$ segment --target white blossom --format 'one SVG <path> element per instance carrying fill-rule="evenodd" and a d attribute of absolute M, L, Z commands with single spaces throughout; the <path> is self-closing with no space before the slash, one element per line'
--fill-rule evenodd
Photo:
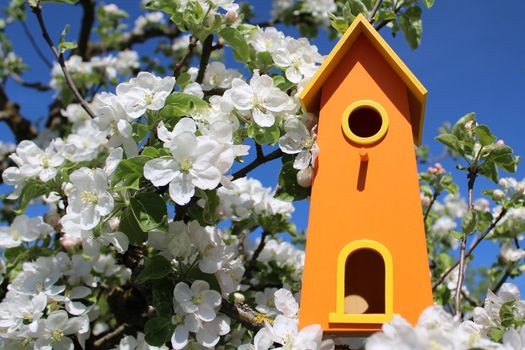
<path fill-rule="evenodd" d="M 0 247 L 4 248 L 9 248 L 16 247 L 22 244 L 22 242 L 31 242 L 37 240 L 35 239 L 43 238 L 49 235 L 53 232 L 53 228 L 45 222 L 44 224 L 42 217 L 38 217 L 30 218 L 25 215 L 20 215 L 15 217 L 15 218 L 9 227 L 0 227 Z"/>
<path fill-rule="evenodd" d="M 122 98 L 124 108 L 130 117 L 134 119 L 140 117 L 148 110 L 157 111 L 163 107 L 167 98 L 172 91 L 175 83 L 175 78 L 171 77 L 159 78 L 148 72 L 140 72 L 137 76 L 126 83 L 122 83 L 118 85 L 116 90 L 118 98 Z"/>
<path fill-rule="evenodd" d="M 272 78 L 267 75 L 262 75 L 256 70 L 249 84 L 239 78 L 235 78 L 232 82 L 231 97 L 233 106 L 238 110 L 242 112 L 250 112 L 253 119 L 256 124 L 262 127 L 270 127 L 275 124 L 276 114 L 285 112 L 295 108 L 295 103 L 289 97 L 289 96 L 274 85 Z"/>
<path fill-rule="evenodd" d="M 69 204 L 66 212 L 80 215 L 80 227 L 84 230 L 89 230 L 95 227 L 100 221 L 101 217 L 109 214 L 113 208 L 114 202 L 111 193 L 107 191 L 108 187 L 107 176 L 102 169 L 97 169 L 93 170 L 85 168 L 82 168 L 73 172 L 70 176 L 71 183 L 73 184 L 73 189 L 68 197 Z"/>

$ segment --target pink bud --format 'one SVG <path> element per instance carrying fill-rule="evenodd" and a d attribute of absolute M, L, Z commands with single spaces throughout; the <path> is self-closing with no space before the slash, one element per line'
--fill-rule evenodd
<path fill-rule="evenodd" d="M 224 20 L 226 24 L 232 24 L 237 20 L 238 16 L 237 12 L 235 11 L 229 10 L 224 17 Z"/>
<path fill-rule="evenodd" d="M 438 170 L 439 169 L 437 169 L 434 167 L 428 167 L 427 172 L 430 174 L 436 174 Z"/>
<path fill-rule="evenodd" d="M 468 121 L 470 122 L 465 123 L 464 128 L 465 126 L 465 129 L 470 131 L 471 130 L 473 125 L 473 121 Z"/>
<path fill-rule="evenodd" d="M 435 167 L 437 174 L 441 174 L 445 173 L 445 169 L 443 167 L 440 163 L 435 163 L 434 167 Z"/>
<path fill-rule="evenodd" d="M 503 140 L 501 139 L 499 140 L 498 140 L 494 143 L 497 145 L 504 145 L 505 144 Z"/>
<path fill-rule="evenodd" d="M 521 194 L 525 192 L 525 184 L 521 183 L 519 183 L 516 187 L 516 192 Z"/>
<path fill-rule="evenodd" d="M 68 249 L 72 248 L 76 245 L 81 243 L 81 238 L 72 236 L 73 235 L 65 234 L 60 238 L 60 242 L 62 246 L 66 249 Z"/>

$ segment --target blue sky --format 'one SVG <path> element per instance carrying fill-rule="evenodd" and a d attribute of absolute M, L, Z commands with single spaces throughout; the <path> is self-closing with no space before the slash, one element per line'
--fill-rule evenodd
<path fill-rule="evenodd" d="M 521 20 L 525 9 L 525 2 L 518 0 L 505 1 L 505 9 L 499 2 L 474 0 L 451 1 L 437 0 L 435 6 L 423 13 L 423 37 L 421 46 L 412 52 L 401 35 L 393 39 L 386 27 L 381 33 L 404 61 L 429 90 L 425 122 L 423 143 L 430 145 L 432 154 L 439 154 L 442 149 L 433 139 L 439 126 L 446 121 L 454 121 L 462 115 L 473 111 L 478 114 L 478 121 L 489 125 L 497 136 L 501 138 L 519 154 L 525 154 L 525 143 L 523 135 L 525 128 L 525 119 L 522 104 L 525 99 L 525 43 L 522 36 L 525 31 L 525 21 Z M 53 93 L 40 93 L 22 88 L 10 82 L 7 87 L 9 98 L 22 104 L 22 113 L 32 120 L 44 122 Z M 35 54 L 19 24 L 14 24 L 8 31 L 18 54 L 23 56 L 30 69 L 24 76 L 26 80 L 48 82 L 50 77 L 48 69 Z M 44 15 L 52 37 L 57 38 L 66 24 L 71 24 L 70 41 L 76 38 L 82 9 L 78 6 L 44 4 Z M 254 172 L 253 176 L 260 178 L 267 187 L 275 185 L 278 164 L 269 164 Z M 299 228 L 307 228 L 308 202 L 297 203 L 294 219 Z M 270 14 L 271 1 L 252 0 L 260 20 L 266 19 Z M 328 40 L 326 33 L 322 32 L 314 41 L 322 54 L 328 54 L 334 43 Z M 495 252 L 494 245 L 489 241 L 482 245 L 476 261 L 493 259 Z M 129 12 L 133 20 L 138 12 L 138 0 L 116 0 L 116 4 Z M 28 14 L 28 24 L 43 51 L 51 57 L 50 51 L 44 45 L 32 14 Z M 0 141 L 13 140 L 10 131 L 0 123 Z M 458 182 L 465 188 L 466 179 L 463 173 L 454 172 Z M 296 30 L 280 27 L 289 35 L 298 36 Z M 522 166 L 514 176 L 521 180 L 525 175 Z M 479 181 L 480 189 L 492 186 L 489 181 Z M 152 44 L 141 45 L 144 50 L 151 50 Z M 452 171 L 452 163 L 444 162 L 446 168 Z M 525 287 L 522 278 L 519 286 Z"/>

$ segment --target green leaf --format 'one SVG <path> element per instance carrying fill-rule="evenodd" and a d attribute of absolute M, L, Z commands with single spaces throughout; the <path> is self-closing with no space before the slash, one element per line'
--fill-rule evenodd
<path fill-rule="evenodd" d="M 349 26 L 348 22 L 344 19 L 340 17 L 335 16 L 335 15 L 331 13 L 329 14 L 331 26 L 338 32 L 342 34 L 345 33 Z"/>
<path fill-rule="evenodd" d="M 159 347 L 163 345 L 170 340 L 176 326 L 171 322 L 171 317 L 156 317 L 149 320 L 145 325 L 144 329 L 146 342 L 150 345 Z"/>
<path fill-rule="evenodd" d="M 209 107 L 207 103 L 201 99 L 195 96 L 179 92 L 175 92 L 168 97 L 166 101 L 165 106 L 161 111 L 161 119 L 179 117 L 185 116 L 197 110 Z"/>
<path fill-rule="evenodd" d="M 77 46 L 77 44 L 72 42 L 66 42 L 65 39 L 66 36 L 69 31 L 70 26 L 67 24 L 61 34 L 60 40 L 58 46 L 58 48 L 62 53 L 66 51 L 67 50 L 71 50 L 76 48 Z"/>
<path fill-rule="evenodd" d="M 144 268 L 138 276 L 137 279 L 137 283 L 142 284 L 149 280 L 155 280 L 160 279 L 168 275 L 173 270 L 171 264 L 167 259 L 160 255 L 156 255 L 150 258 L 146 257 L 145 262 Z"/>
<path fill-rule="evenodd" d="M 277 75 L 273 77 L 273 84 L 281 90 L 286 92 L 287 91 L 293 87 L 295 86 L 295 84 L 289 81 L 283 76 L 279 75 Z"/>
<path fill-rule="evenodd" d="M 496 163 L 491 161 L 486 161 L 480 166 L 479 166 L 478 170 L 479 174 L 480 174 L 486 177 L 495 183 L 498 183 L 499 179 L 499 176 L 497 168 Z"/>
<path fill-rule="evenodd" d="M 119 230 L 128 236 L 129 242 L 134 245 L 139 245 L 146 241 L 147 237 L 147 233 L 141 230 L 140 226 L 135 217 L 131 209 L 127 207 L 123 212 L 120 219 Z"/>
<path fill-rule="evenodd" d="M 19 197 L 19 201 L 20 205 L 16 212 L 22 213 L 26 208 L 30 202 L 34 199 L 47 194 L 48 190 L 46 184 L 36 180 L 27 180 L 25 183 L 23 188 Z"/>
<path fill-rule="evenodd" d="M 427 8 L 430 9 L 434 4 L 435 0 L 422 0 L 422 1 Z"/>
<path fill-rule="evenodd" d="M 140 123 L 134 123 L 132 129 L 133 127 L 133 137 L 136 142 L 139 143 L 144 139 L 147 133 L 150 129 L 150 128 L 151 127 L 146 124 Z"/>
<path fill-rule="evenodd" d="M 223 28 L 219 33 L 225 40 L 234 51 L 237 58 L 243 62 L 247 62 L 250 57 L 250 48 L 247 43 L 243 35 L 236 29 L 232 27 Z"/>
<path fill-rule="evenodd" d="M 366 16 L 368 15 L 368 11 L 364 3 L 360 0 L 350 0 L 346 3 L 349 4 L 351 8 L 352 14 L 356 16 L 359 14 L 363 14 Z"/>
<path fill-rule="evenodd" d="M 449 150 L 455 153 L 460 153 L 460 149 L 458 140 L 456 136 L 452 134 L 448 133 L 444 133 L 439 135 L 435 138 L 435 140 L 440 142 L 449 148 Z"/>
<path fill-rule="evenodd" d="M 270 127 L 261 127 L 253 123 L 248 127 L 247 133 L 249 137 L 253 138 L 258 144 L 262 145 L 269 144 L 273 145 L 279 140 L 280 136 L 280 131 L 279 127 L 275 124 Z"/>
<path fill-rule="evenodd" d="M 272 57 L 270 53 L 265 51 L 266 52 L 259 52 L 256 54 L 255 67 L 259 69 L 265 71 L 269 69 L 273 64 L 274 62 Z"/>
<path fill-rule="evenodd" d="M 144 193 L 130 199 L 131 208 L 139 226 L 142 231 L 147 232 L 159 227 L 163 222 L 165 217 L 167 217 L 167 210 L 166 205 L 161 196 L 155 193 L 149 192 L 148 193 Z"/>
<path fill-rule="evenodd" d="M 279 185 L 279 190 L 276 196 L 281 199 L 286 200 L 298 201 L 307 198 L 310 194 L 310 188 L 305 188 L 300 186 L 297 182 L 297 178 L 296 178 L 298 170 L 293 168 L 293 158 L 285 161 L 285 158 L 283 158 L 283 165 L 279 175 L 278 183 Z"/>
<path fill-rule="evenodd" d="M 27 254 L 28 250 L 25 247 L 21 246 L 17 246 L 19 247 L 8 248 L 4 250 L 4 256 L 8 262 L 11 262 L 20 257 L 23 255 Z"/>
<path fill-rule="evenodd" d="M 143 155 L 138 156 L 123 160 L 119 163 L 113 175 L 112 181 L 112 185 L 115 186 L 114 190 L 119 191 L 125 189 L 133 189 L 137 190 L 139 187 L 139 182 L 143 175 L 143 169 L 146 162 L 153 158 Z"/>
<path fill-rule="evenodd" d="M 421 9 L 419 6 L 412 6 L 399 16 L 399 23 L 402 31 L 409 45 L 412 50 L 416 49 L 420 43 L 422 32 Z"/>
<path fill-rule="evenodd" d="M 479 142 L 482 146 L 486 146 L 490 145 L 496 141 L 496 136 L 493 135 L 490 130 L 486 125 L 478 125 L 474 129 L 478 137 Z"/>
<path fill-rule="evenodd" d="M 462 239 L 463 235 L 463 234 L 455 230 L 451 230 L 453 229 L 449 230 L 449 234 L 451 234 L 454 238 L 458 239 Z"/>
<path fill-rule="evenodd" d="M 476 210 L 468 210 L 463 216 L 461 225 L 462 227 L 462 232 L 467 235 L 472 233 L 475 229 L 477 225 L 477 220 L 478 216 Z"/>

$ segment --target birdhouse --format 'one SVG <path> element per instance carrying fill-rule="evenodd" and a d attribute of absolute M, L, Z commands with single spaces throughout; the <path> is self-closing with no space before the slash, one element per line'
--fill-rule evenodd
<path fill-rule="evenodd" d="M 376 331 L 395 314 L 399 314 L 412 323 L 416 323 L 421 312 L 433 303 L 426 243 L 414 146 L 420 144 L 427 90 L 364 17 L 360 15 L 353 22 L 301 94 L 300 98 L 306 112 L 319 113 L 318 136 L 319 153 L 312 188 L 301 301 L 300 326 L 319 323 L 327 333 L 351 333 Z"/>

